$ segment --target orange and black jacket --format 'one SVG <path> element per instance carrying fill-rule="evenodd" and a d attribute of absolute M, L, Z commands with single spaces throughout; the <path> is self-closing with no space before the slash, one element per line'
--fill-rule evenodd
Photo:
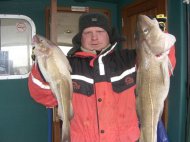
<path fill-rule="evenodd" d="M 114 50 L 112 46 L 102 53 L 98 55 L 90 53 L 80 51 L 80 49 L 76 50 L 72 55 L 68 56 L 72 69 L 72 73 L 71 75 L 73 83 L 73 89 L 74 89 L 72 102 L 74 111 L 74 116 L 70 123 L 71 123 L 71 142 L 133 142 L 137 141 L 140 135 L 137 116 L 136 111 L 135 97 L 136 77 L 136 54 L 134 50 Z M 40 74 L 39 70 L 37 66 L 33 66 L 31 73 L 29 77 L 29 87 L 31 95 L 36 101 L 48 107 L 53 107 L 57 105 L 57 103 L 51 92 L 47 83 L 43 79 Z M 174 47 L 172 47 L 169 56 L 172 64 L 174 67 L 176 62 L 175 57 L 175 51 Z"/>

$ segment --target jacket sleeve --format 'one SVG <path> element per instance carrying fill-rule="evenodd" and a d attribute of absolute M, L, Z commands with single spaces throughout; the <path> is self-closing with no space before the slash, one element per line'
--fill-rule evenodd
<path fill-rule="evenodd" d="M 32 69 L 29 75 L 28 81 L 28 85 L 30 96 L 37 102 L 47 107 L 47 108 L 51 108 L 57 105 L 57 101 L 54 96 L 52 92 L 48 83 L 44 81 L 44 80 L 37 65 L 35 63 L 32 67 Z"/>

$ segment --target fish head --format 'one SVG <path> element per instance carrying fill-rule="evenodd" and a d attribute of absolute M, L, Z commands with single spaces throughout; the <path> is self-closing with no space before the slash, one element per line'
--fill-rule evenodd
<path fill-rule="evenodd" d="M 135 37 L 136 37 L 135 39 L 138 46 L 139 47 L 148 47 L 148 48 L 151 52 L 152 53 L 156 56 L 166 52 L 168 52 L 168 51 L 174 44 L 176 40 L 174 36 L 170 34 L 164 32 L 160 29 L 158 21 L 154 18 L 152 19 L 145 15 L 139 15 L 137 18 L 137 23 Z"/>
<path fill-rule="evenodd" d="M 33 36 L 33 42 L 37 44 L 42 44 L 47 47 L 50 48 L 57 46 L 56 44 L 44 37 L 40 35 L 37 34 Z"/>
<path fill-rule="evenodd" d="M 142 41 L 150 38 L 150 36 L 153 32 L 154 29 L 154 32 L 160 32 L 158 21 L 155 19 L 150 19 L 148 16 L 144 15 L 138 15 L 137 19 L 136 30 L 135 35 L 136 39 L 142 42 Z"/>
<path fill-rule="evenodd" d="M 47 56 L 49 55 L 51 50 L 49 49 L 51 48 L 56 45 L 54 45 L 54 44 L 42 36 L 36 34 L 36 35 L 33 36 L 32 43 L 34 47 L 34 54 L 37 58 L 43 56 Z"/>

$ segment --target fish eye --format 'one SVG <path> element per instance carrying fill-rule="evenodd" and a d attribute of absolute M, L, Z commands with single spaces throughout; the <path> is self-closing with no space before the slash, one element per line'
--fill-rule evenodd
<path fill-rule="evenodd" d="M 148 28 L 147 28 L 143 30 L 144 34 L 147 34 L 149 32 Z"/>

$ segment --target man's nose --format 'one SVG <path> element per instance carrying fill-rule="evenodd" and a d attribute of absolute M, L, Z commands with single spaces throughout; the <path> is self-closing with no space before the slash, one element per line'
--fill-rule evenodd
<path fill-rule="evenodd" d="M 92 35 L 92 39 L 94 40 L 98 39 L 96 38 L 98 37 L 96 32 L 93 32 Z"/>

